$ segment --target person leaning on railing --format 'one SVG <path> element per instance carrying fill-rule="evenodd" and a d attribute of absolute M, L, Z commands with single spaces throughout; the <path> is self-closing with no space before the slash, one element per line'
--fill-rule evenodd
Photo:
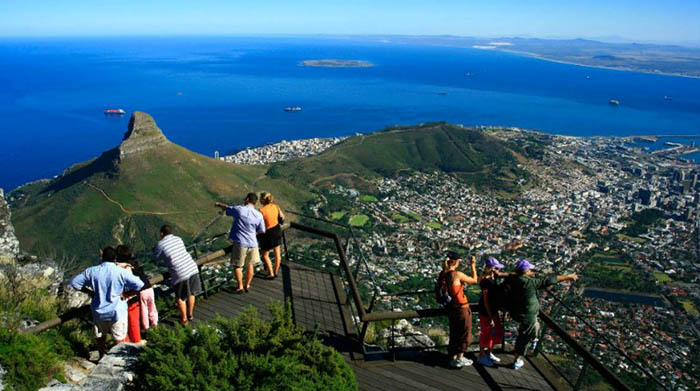
<path fill-rule="evenodd" d="M 232 206 L 216 201 L 215 206 L 224 210 L 227 216 L 233 217 L 233 223 L 229 234 L 229 238 L 233 243 L 233 247 L 231 253 L 231 261 L 236 278 L 237 288 L 232 292 L 237 294 L 249 291 L 254 272 L 254 265 L 260 262 L 259 246 L 256 234 L 265 233 L 265 226 L 263 217 L 261 213 L 254 208 L 258 198 L 257 194 L 249 192 L 243 201 L 243 205 Z M 242 269 L 246 267 L 246 277 L 244 286 Z"/>
<path fill-rule="evenodd" d="M 536 277 L 532 270 L 536 267 L 526 259 L 520 259 L 515 266 L 515 273 L 507 277 L 502 285 L 502 291 L 504 295 L 504 301 L 513 320 L 519 323 L 518 334 L 515 344 L 515 351 L 513 367 L 517 371 L 525 364 L 522 358 L 525 354 L 528 344 L 533 340 L 533 349 L 536 344 L 540 331 L 540 325 L 538 319 L 539 303 L 536 291 L 564 281 L 575 281 L 579 278 L 577 274 L 567 274 L 556 276 L 551 276 L 544 278 Z"/>
<path fill-rule="evenodd" d="M 444 284 L 451 299 L 446 305 L 449 322 L 449 340 L 448 353 L 451 357 L 450 367 L 459 368 L 473 364 L 472 360 L 465 358 L 464 354 L 468 349 L 472 341 L 472 315 L 467 298 L 464 292 L 464 288 L 469 284 L 477 284 L 476 258 L 470 256 L 471 278 L 458 270 L 460 262 L 459 254 L 449 251 L 443 265 L 443 269 L 438 277 L 438 284 Z"/>
<path fill-rule="evenodd" d="M 93 297 L 91 307 L 94 325 L 94 332 L 98 345 L 100 357 L 104 356 L 105 352 L 106 334 L 110 333 L 116 342 L 122 342 L 127 336 L 127 303 L 125 298 L 141 289 L 144 284 L 139 278 L 116 264 L 116 250 L 111 247 L 107 247 L 99 252 L 102 260 L 99 265 L 88 268 L 70 281 L 70 285 L 75 289 L 89 294 Z"/>
<path fill-rule="evenodd" d="M 160 240 L 153 249 L 152 260 L 157 261 L 163 259 L 166 261 L 170 276 L 172 288 L 176 296 L 177 304 L 181 317 L 181 323 L 185 324 L 194 319 L 195 296 L 202 292 L 202 288 L 198 269 L 197 265 L 188 252 L 182 239 L 172 233 L 172 228 L 168 225 L 162 225 L 160 232 Z"/>

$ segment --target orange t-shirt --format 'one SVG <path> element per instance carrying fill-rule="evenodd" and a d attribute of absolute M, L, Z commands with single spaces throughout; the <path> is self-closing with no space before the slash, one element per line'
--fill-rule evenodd
<path fill-rule="evenodd" d="M 464 287 L 462 283 L 454 284 L 454 281 L 457 277 L 457 273 L 455 271 L 445 274 L 447 286 L 447 292 L 452 298 L 451 306 L 455 308 L 463 308 L 468 306 L 468 300 L 464 292 Z M 452 282 L 452 284 L 449 283 Z"/>
<path fill-rule="evenodd" d="M 279 219 L 279 208 L 275 203 L 271 203 L 261 207 L 260 212 L 262 213 L 266 229 L 266 230 L 274 227 L 279 224 L 278 217 Z"/>

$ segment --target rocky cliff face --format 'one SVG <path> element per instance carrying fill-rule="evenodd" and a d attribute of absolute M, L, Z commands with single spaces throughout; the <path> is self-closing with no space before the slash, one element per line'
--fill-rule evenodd
<path fill-rule="evenodd" d="M 19 255 L 19 243 L 15 235 L 14 228 L 11 222 L 11 215 L 9 207 L 4 197 L 4 193 L 2 189 L 0 189 L 0 264 L 7 263 L 13 263 Z"/>
<path fill-rule="evenodd" d="M 124 139 L 119 147 L 119 158 L 122 160 L 130 155 L 151 150 L 169 142 L 150 115 L 139 111 L 132 113 L 128 129 L 124 136 Z"/>

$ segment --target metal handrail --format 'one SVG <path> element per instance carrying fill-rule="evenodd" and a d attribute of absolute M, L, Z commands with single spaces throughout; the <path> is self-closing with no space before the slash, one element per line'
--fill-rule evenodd
<path fill-rule="evenodd" d="M 311 219 L 325 223 L 342 227 L 348 230 L 350 233 L 356 248 L 357 248 L 360 255 L 360 259 L 365 268 L 365 270 L 370 279 L 372 283 L 375 295 L 381 291 L 380 286 L 376 280 L 374 274 L 371 270 L 369 266 L 368 262 L 357 237 L 352 227 L 352 226 L 318 217 L 305 214 L 291 210 L 287 210 L 287 212 L 298 216 Z M 357 270 L 353 276 L 357 280 Z"/>
<path fill-rule="evenodd" d="M 638 369 L 645 375 L 653 380 L 660 386 L 667 390 L 671 390 L 669 387 L 659 380 L 645 368 L 638 363 L 623 350 L 618 347 L 617 344 L 611 341 L 584 318 L 582 317 L 555 294 L 549 290 L 550 295 L 564 308 L 570 312 L 576 318 L 582 322 L 587 327 L 595 332 L 597 338 L 601 338 L 607 345 L 612 347 L 621 355 L 627 359 Z"/>

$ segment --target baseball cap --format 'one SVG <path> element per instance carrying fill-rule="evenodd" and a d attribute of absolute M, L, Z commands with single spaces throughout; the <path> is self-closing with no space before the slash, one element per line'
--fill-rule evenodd
<path fill-rule="evenodd" d="M 446 255 L 448 259 L 457 260 L 457 259 L 461 259 L 461 257 L 457 252 L 453 251 L 447 251 Z"/>
<path fill-rule="evenodd" d="M 492 257 L 488 257 L 487 261 L 486 262 L 486 266 L 489 267 L 502 268 L 505 266 L 499 262 L 496 258 Z"/>
<path fill-rule="evenodd" d="M 529 270 L 535 268 L 535 266 L 526 259 L 519 259 L 515 266 L 515 269 L 518 270 L 524 271 Z"/>

